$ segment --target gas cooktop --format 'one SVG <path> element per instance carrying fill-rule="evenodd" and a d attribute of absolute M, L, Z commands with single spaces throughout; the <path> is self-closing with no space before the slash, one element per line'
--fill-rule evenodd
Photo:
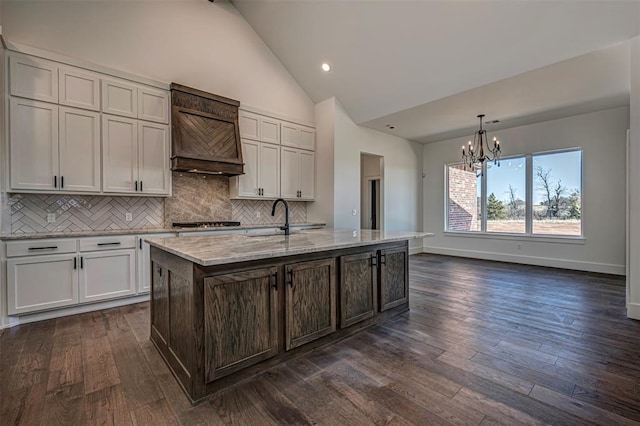
<path fill-rule="evenodd" d="M 241 226 L 240 222 L 234 221 L 210 221 L 208 222 L 174 222 L 172 225 L 177 228 L 206 228 L 218 227 Z"/>

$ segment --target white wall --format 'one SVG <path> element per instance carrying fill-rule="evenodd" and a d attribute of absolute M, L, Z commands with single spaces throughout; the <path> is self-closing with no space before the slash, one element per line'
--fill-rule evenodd
<path fill-rule="evenodd" d="M 315 105 L 315 111 L 316 132 L 315 171 L 315 201 L 307 204 L 307 217 L 310 222 L 325 222 L 328 227 L 334 227 L 334 150 L 335 128 L 335 98 L 331 98 Z"/>
<path fill-rule="evenodd" d="M 629 162 L 633 167 L 629 167 L 629 230 L 628 234 L 629 242 L 629 273 L 627 277 L 628 294 L 627 305 L 627 315 L 631 318 L 640 319 L 640 264 L 638 260 L 640 256 L 640 170 L 637 166 L 640 162 L 640 36 L 631 40 L 630 52 L 631 60 L 630 87 L 631 93 L 630 116 Z"/>
<path fill-rule="evenodd" d="M 314 104 L 230 2 L 217 0 L 214 4 L 207 1 L 32 1 L 4 0 L 0 3 L 3 34 L 6 40 L 45 49 L 83 60 L 167 82 L 176 82 L 238 100 L 244 105 L 255 107 L 305 122 L 314 122 Z"/>
<path fill-rule="evenodd" d="M 584 244 L 576 244 L 524 241 L 470 237 L 444 236 L 444 164 L 459 161 L 460 146 L 465 144 L 469 137 L 444 141 L 425 145 L 423 161 L 426 178 L 424 184 L 424 231 L 436 233 L 434 238 L 425 239 L 425 251 L 437 253 L 456 255 L 621 274 L 625 274 L 625 197 L 626 131 L 629 125 L 629 107 L 622 107 L 593 113 L 497 131 L 489 136 L 498 136 L 502 143 L 505 156 L 574 147 L 583 147 L 583 189 L 582 210 L 584 225 Z M 517 250 L 518 242 L 522 248 Z"/>
<path fill-rule="evenodd" d="M 377 155 L 383 157 L 382 177 L 385 183 L 382 189 L 383 207 L 383 229 L 387 231 L 421 231 L 420 217 L 421 213 L 420 199 L 421 187 L 420 173 L 422 145 L 410 141 L 356 125 L 337 101 L 335 111 L 334 181 L 334 227 L 355 229 L 360 227 L 360 154 L 364 153 Z M 352 215 L 353 208 L 358 212 L 357 216 Z M 414 240 L 411 245 L 419 244 L 419 240 Z"/>

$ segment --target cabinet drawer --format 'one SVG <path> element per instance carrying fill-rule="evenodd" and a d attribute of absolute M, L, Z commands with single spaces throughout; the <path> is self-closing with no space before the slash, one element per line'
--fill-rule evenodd
<path fill-rule="evenodd" d="M 7 242 L 7 257 L 29 256 L 38 255 L 52 254 L 75 253 L 77 250 L 77 239 L 51 239 L 49 240 L 33 240 L 23 241 Z"/>
<path fill-rule="evenodd" d="M 94 237 L 82 239 L 80 241 L 80 252 L 93 251 L 109 250 L 118 249 L 135 248 L 136 244 L 135 235 L 126 235 L 124 236 L 116 236 Z"/>

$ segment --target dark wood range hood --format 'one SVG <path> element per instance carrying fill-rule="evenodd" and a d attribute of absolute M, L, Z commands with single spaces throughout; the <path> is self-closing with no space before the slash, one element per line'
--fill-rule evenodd
<path fill-rule="evenodd" d="M 239 130 L 238 125 L 238 109 L 240 102 L 174 83 L 171 85 L 172 119 L 172 146 L 171 169 L 175 171 L 232 176 L 243 174 L 243 163 Z"/>

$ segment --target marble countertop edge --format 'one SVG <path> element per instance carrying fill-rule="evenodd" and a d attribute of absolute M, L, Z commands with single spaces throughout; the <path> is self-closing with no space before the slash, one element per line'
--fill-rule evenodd
<path fill-rule="evenodd" d="M 435 234 L 424 232 L 391 232 L 363 230 L 337 229 L 328 229 L 301 231 L 287 237 L 280 235 L 252 236 L 240 235 L 187 237 L 168 239 L 147 239 L 148 244 L 190 261 L 203 266 L 211 266 L 304 254 L 325 251 L 381 244 L 430 237 Z"/>

